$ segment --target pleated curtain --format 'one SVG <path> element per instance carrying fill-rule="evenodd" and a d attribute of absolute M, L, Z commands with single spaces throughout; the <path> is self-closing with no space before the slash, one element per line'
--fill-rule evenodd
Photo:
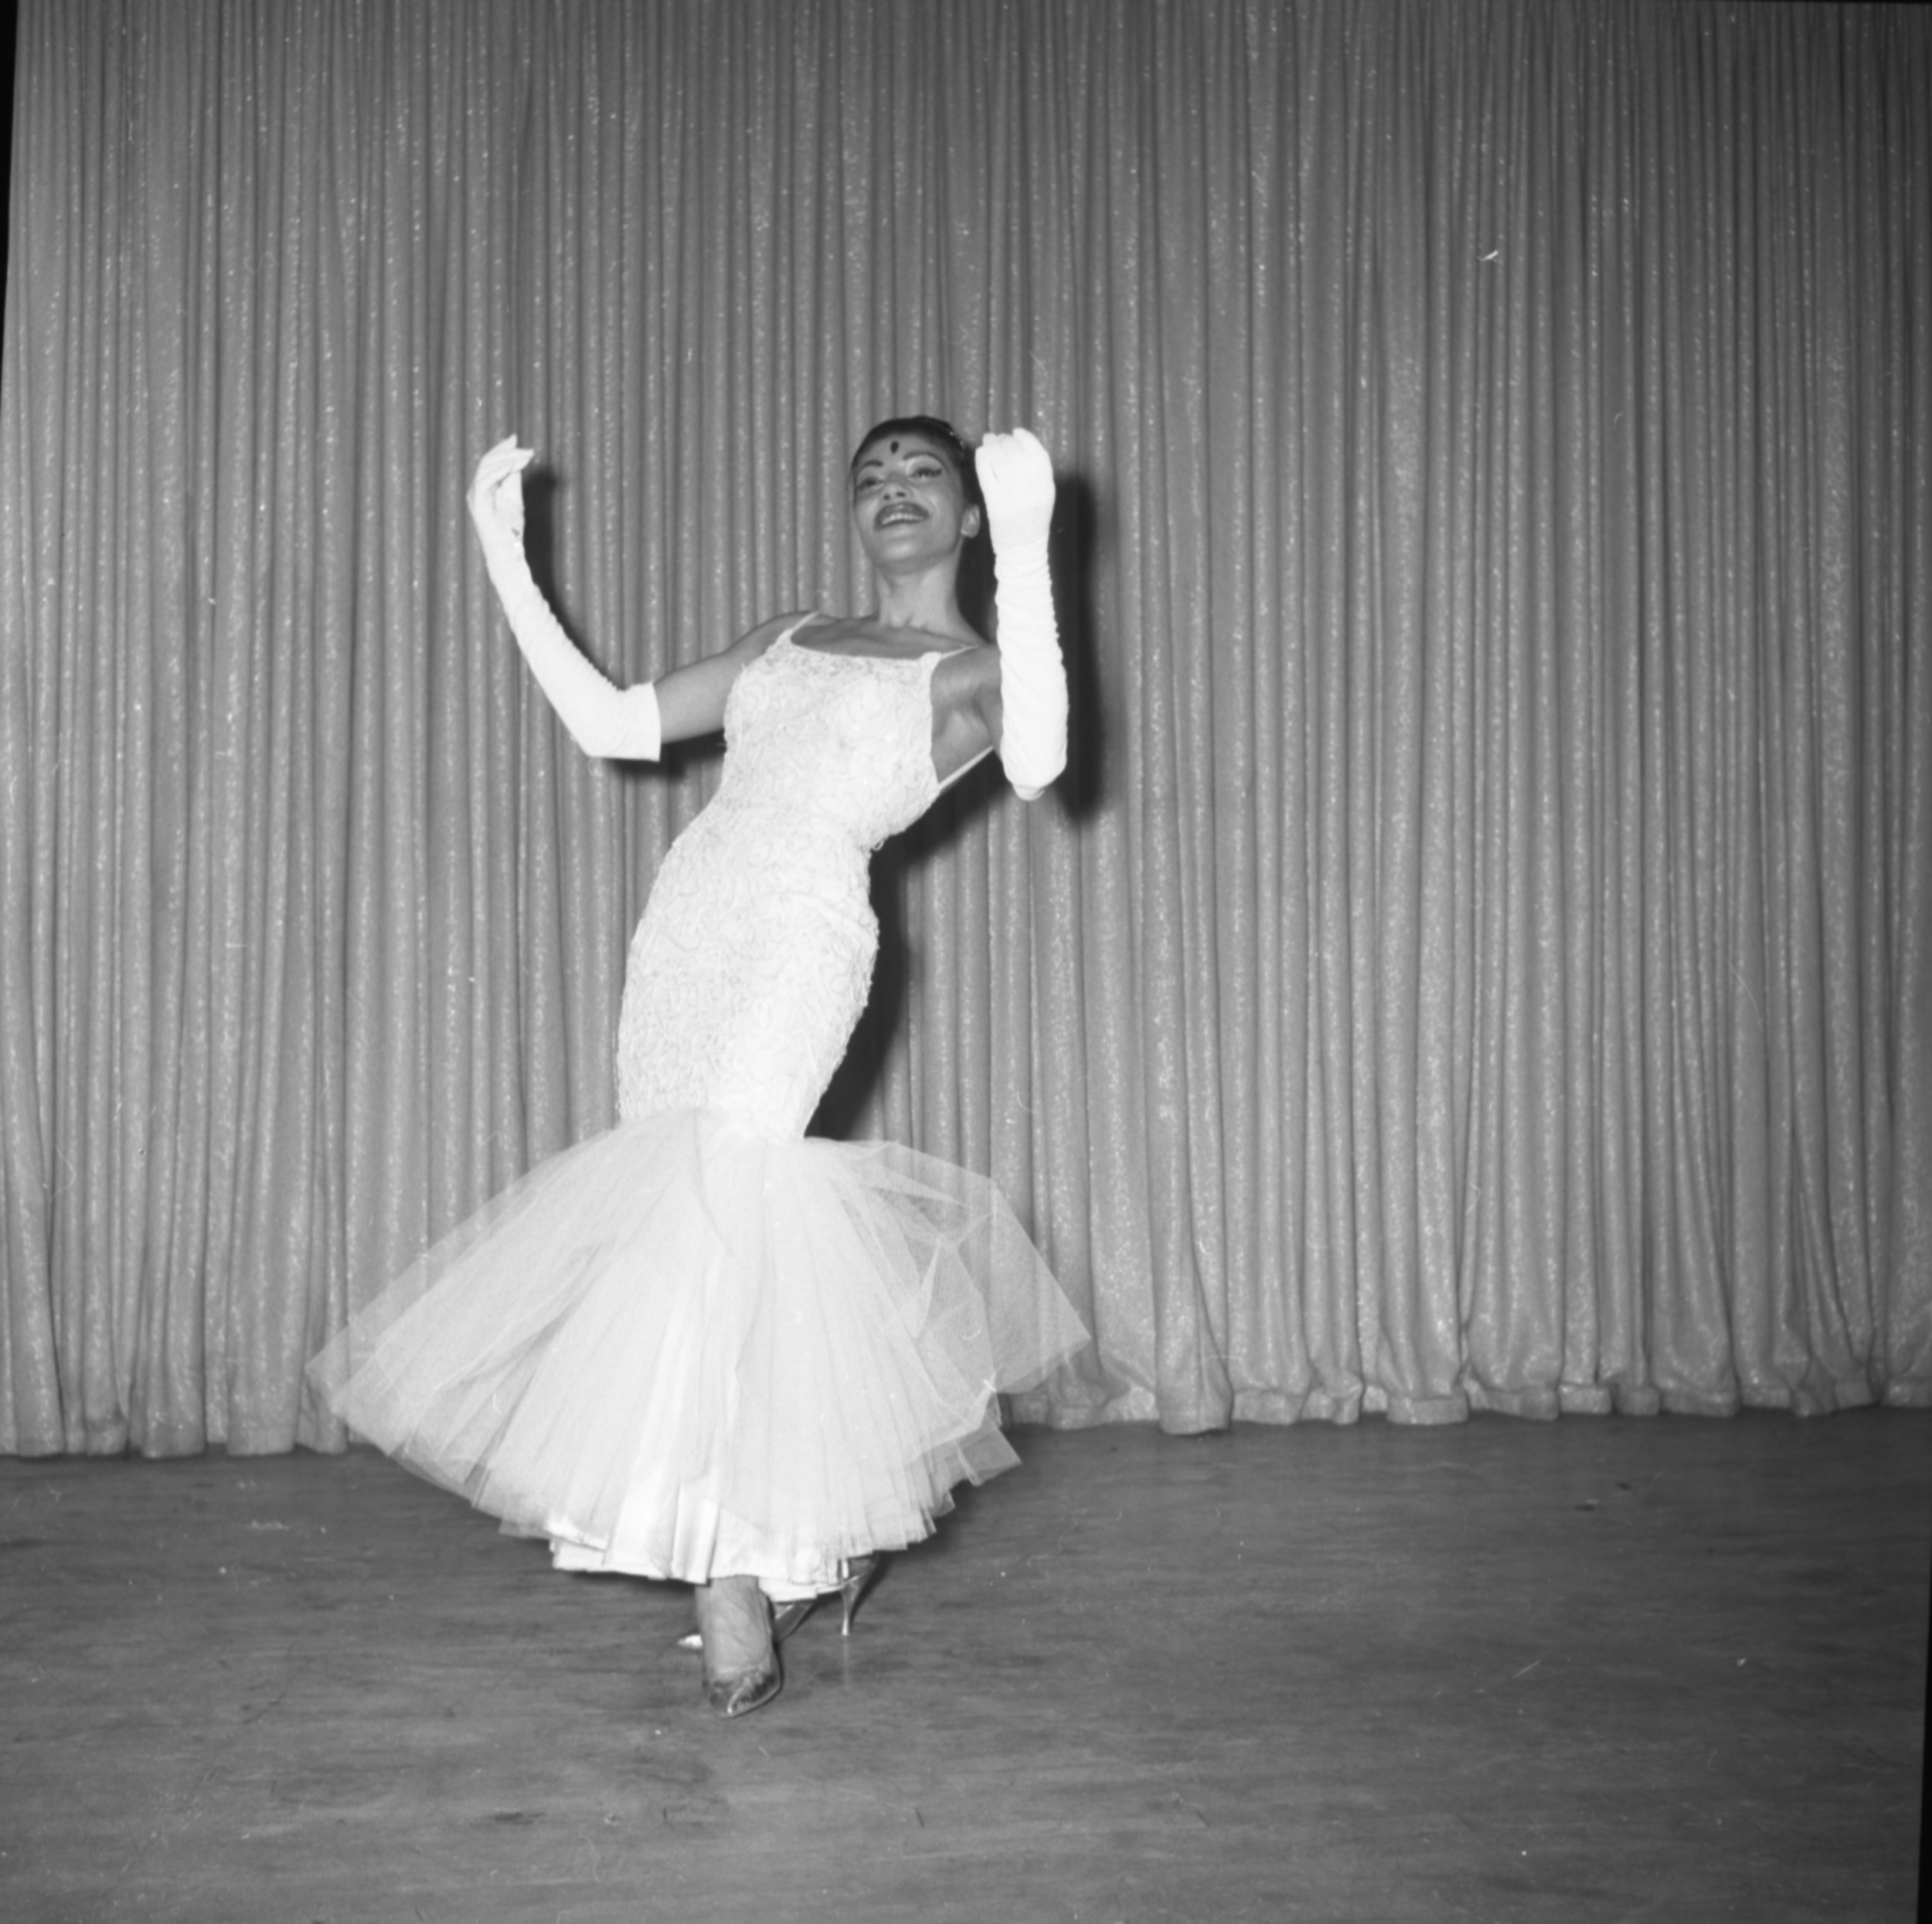
<path fill-rule="evenodd" d="M 611 1042 L 628 940 L 667 844 L 716 786 L 715 743 L 634 768 L 580 757 L 530 682 L 492 600 L 462 504 L 476 456 L 507 432 L 533 444 L 532 557 L 573 634 L 618 680 L 657 675 L 782 610 L 862 606 L 843 468 L 869 422 L 906 410 L 1041 434 L 1061 475 L 1054 565 L 1075 709 L 1070 775 L 1029 807 L 986 770 L 879 858 L 879 981 L 821 1126 L 906 1140 L 996 1178 L 1091 1321 L 1093 1348 L 1016 1412 L 1060 1424 L 1691 1412 L 1932 1400 L 1932 24 L 1913 8 L 1502 0 L 28 0 L 20 11 L 0 434 L 0 1450 L 17 1453 L 340 1446 L 301 1372 L 351 1307 L 529 1164 L 612 1120 Z"/>

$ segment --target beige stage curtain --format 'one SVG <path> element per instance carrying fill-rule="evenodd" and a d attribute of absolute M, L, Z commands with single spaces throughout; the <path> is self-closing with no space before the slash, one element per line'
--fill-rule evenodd
<path fill-rule="evenodd" d="M 301 1388 L 304 1358 L 431 1235 L 613 1113 L 609 1058 L 626 942 L 665 845 L 716 781 L 715 750 L 641 770 L 589 764 L 561 737 L 497 619 L 461 506 L 475 455 L 512 429 L 543 451 L 532 545 L 573 628 L 619 678 L 655 675 L 782 609 L 851 604 L 842 465 L 859 429 L 901 408 L 1039 431 L 1064 476 L 1057 569 L 1077 698 L 1071 775 L 1031 808 L 988 775 L 881 858 L 882 981 L 827 1126 L 903 1137 L 995 1175 L 1090 1314 L 1096 1348 L 1022 1412 L 1059 1422 L 1330 1419 L 1927 1402 L 1932 1372 L 1932 18 L 1910 8 L 1374 0 L 702 0 L 702 4 L 32 0 L 22 8 L 0 423 L 0 1449 L 19 1452 L 336 1446 Z"/>

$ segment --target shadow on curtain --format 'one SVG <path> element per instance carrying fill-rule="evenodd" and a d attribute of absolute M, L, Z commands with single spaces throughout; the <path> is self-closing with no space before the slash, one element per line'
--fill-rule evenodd
<path fill-rule="evenodd" d="M 1926 1402 L 1932 1374 L 1932 20 L 1910 8 L 1560 3 L 892 5 L 888 0 L 743 0 L 662 6 L 29 2 L 22 8 L 0 421 L 0 1448 L 17 1453 L 338 1446 L 302 1395 L 301 1365 L 359 1300 L 529 1163 L 611 1120 L 610 1049 L 626 940 L 663 848 L 714 784 L 715 751 L 641 771 L 587 764 L 561 738 L 497 620 L 461 505 L 475 454 L 514 429 L 546 463 L 536 518 L 549 585 L 592 656 L 621 678 L 658 674 L 784 607 L 849 603 L 842 464 L 866 423 L 903 408 L 1039 430 L 1066 476 L 1059 575 L 1076 673 L 1076 764 L 1063 790 L 1030 809 L 985 780 L 883 860 L 880 1000 L 827 1116 L 987 1169 L 1032 1225 L 1097 1332 L 1095 1350 L 1021 1412 L 1055 1422 L 1332 1419 Z"/>

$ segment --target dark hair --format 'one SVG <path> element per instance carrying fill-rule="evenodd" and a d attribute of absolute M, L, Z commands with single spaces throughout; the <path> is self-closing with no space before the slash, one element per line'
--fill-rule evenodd
<path fill-rule="evenodd" d="M 860 439 L 849 467 L 849 486 L 855 483 L 859 462 L 868 450 L 880 440 L 894 435 L 915 434 L 939 444 L 952 459 L 958 473 L 968 504 L 978 504 L 981 499 L 973 459 L 963 439 L 950 423 L 937 417 L 920 415 L 890 417 L 876 424 Z"/>

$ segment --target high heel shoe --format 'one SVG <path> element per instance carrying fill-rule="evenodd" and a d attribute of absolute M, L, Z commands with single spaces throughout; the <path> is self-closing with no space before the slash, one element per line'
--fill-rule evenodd
<path fill-rule="evenodd" d="M 704 1664 L 704 1695 L 711 1708 L 722 1717 L 732 1718 L 747 1715 L 773 1700 L 782 1688 L 782 1678 L 774 1639 L 770 1604 L 753 1577 L 739 1576 L 717 1579 L 696 1587 L 696 1595 Z"/>
<path fill-rule="evenodd" d="M 774 1645 L 781 1644 L 811 1615 L 819 1599 L 816 1596 L 774 1601 L 772 1606 L 772 1637 Z"/>
<path fill-rule="evenodd" d="M 849 1560 L 845 1564 L 845 1574 L 838 1586 L 842 1608 L 842 1635 L 849 1637 L 859 1603 L 876 1578 L 882 1565 L 878 1554 L 872 1553 Z"/>

